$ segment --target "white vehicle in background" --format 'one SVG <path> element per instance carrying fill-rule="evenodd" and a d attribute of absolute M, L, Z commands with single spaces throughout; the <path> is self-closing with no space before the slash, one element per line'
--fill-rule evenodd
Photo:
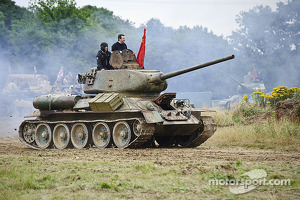
<path fill-rule="evenodd" d="M 0 103 L 0 116 L 17 116 L 22 117 L 31 113 L 35 110 L 32 105 L 32 101 L 35 96 L 39 96 L 45 94 L 50 94 L 52 87 L 46 75 L 36 74 L 9 74 L 6 83 L 1 93 L 2 97 Z"/>

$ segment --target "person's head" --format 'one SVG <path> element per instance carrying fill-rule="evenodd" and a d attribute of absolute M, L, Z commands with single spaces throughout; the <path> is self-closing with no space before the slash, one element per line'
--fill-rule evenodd
<path fill-rule="evenodd" d="M 100 46 L 101 50 L 103 51 L 107 51 L 108 49 L 108 44 L 104 42 L 102 42 Z"/>
<path fill-rule="evenodd" d="M 248 72 L 248 75 L 251 75 L 251 72 Z"/>
<path fill-rule="evenodd" d="M 119 34 L 118 37 L 118 42 L 121 44 L 125 43 L 125 35 L 123 34 Z"/>

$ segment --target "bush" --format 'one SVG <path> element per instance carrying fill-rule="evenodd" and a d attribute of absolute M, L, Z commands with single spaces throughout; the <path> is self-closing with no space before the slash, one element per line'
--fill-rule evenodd
<path fill-rule="evenodd" d="M 280 86 L 276 88 L 270 93 L 272 94 L 265 94 L 265 92 L 260 89 L 259 89 L 255 92 L 251 94 L 256 104 L 257 104 L 261 106 L 266 106 L 264 105 L 269 104 L 273 106 L 279 101 L 280 101 L 288 99 L 296 98 L 300 96 L 300 88 L 296 87 L 290 88 L 284 86 Z"/>

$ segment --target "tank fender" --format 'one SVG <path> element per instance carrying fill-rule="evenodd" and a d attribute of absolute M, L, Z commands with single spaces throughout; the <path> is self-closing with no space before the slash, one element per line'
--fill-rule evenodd
<path fill-rule="evenodd" d="M 164 121 L 160 114 L 156 111 L 142 111 L 142 113 L 147 123 L 159 123 L 164 122 Z"/>

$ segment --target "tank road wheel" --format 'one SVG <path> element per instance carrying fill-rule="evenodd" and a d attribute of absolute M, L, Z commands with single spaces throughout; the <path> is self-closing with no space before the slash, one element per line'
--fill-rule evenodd
<path fill-rule="evenodd" d="M 94 127 L 92 133 L 92 138 L 94 143 L 97 148 L 105 148 L 110 145 L 112 140 L 111 139 L 111 133 L 109 127 L 106 123 L 98 122 Z"/>
<path fill-rule="evenodd" d="M 52 137 L 52 134 L 50 126 L 48 124 L 42 123 L 37 126 L 35 130 L 35 138 L 37 146 L 42 149 L 45 149 L 50 146 Z"/>
<path fill-rule="evenodd" d="M 113 140 L 115 144 L 118 148 L 124 148 L 128 146 L 130 142 L 131 138 L 131 132 L 130 127 L 127 122 L 123 121 L 121 122 L 116 123 L 113 129 Z"/>
<path fill-rule="evenodd" d="M 141 135 L 143 132 L 143 122 L 139 119 L 138 119 L 134 121 L 133 126 L 133 132 L 137 137 Z"/>
<path fill-rule="evenodd" d="M 70 132 L 68 126 L 65 124 L 58 124 L 54 127 L 53 134 L 53 140 L 55 147 L 59 149 L 63 149 L 67 147 L 69 145 L 70 141 Z"/>
<path fill-rule="evenodd" d="M 35 132 L 36 126 L 37 125 L 33 124 L 26 123 L 23 128 L 23 136 L 24 140 L 28 143 L 30 143 L 34 142 L 35 136 Z"/>
<path fill-rule="evenodd" d="M 87 146 L 89 137 L 88 135 L 88 131 L 87 126 L 83 123 L 77 123 L 75 124 L 74 124 L 71 130 L 71 139 L 72 143 L 76 149 L 81 149 Z"/>

